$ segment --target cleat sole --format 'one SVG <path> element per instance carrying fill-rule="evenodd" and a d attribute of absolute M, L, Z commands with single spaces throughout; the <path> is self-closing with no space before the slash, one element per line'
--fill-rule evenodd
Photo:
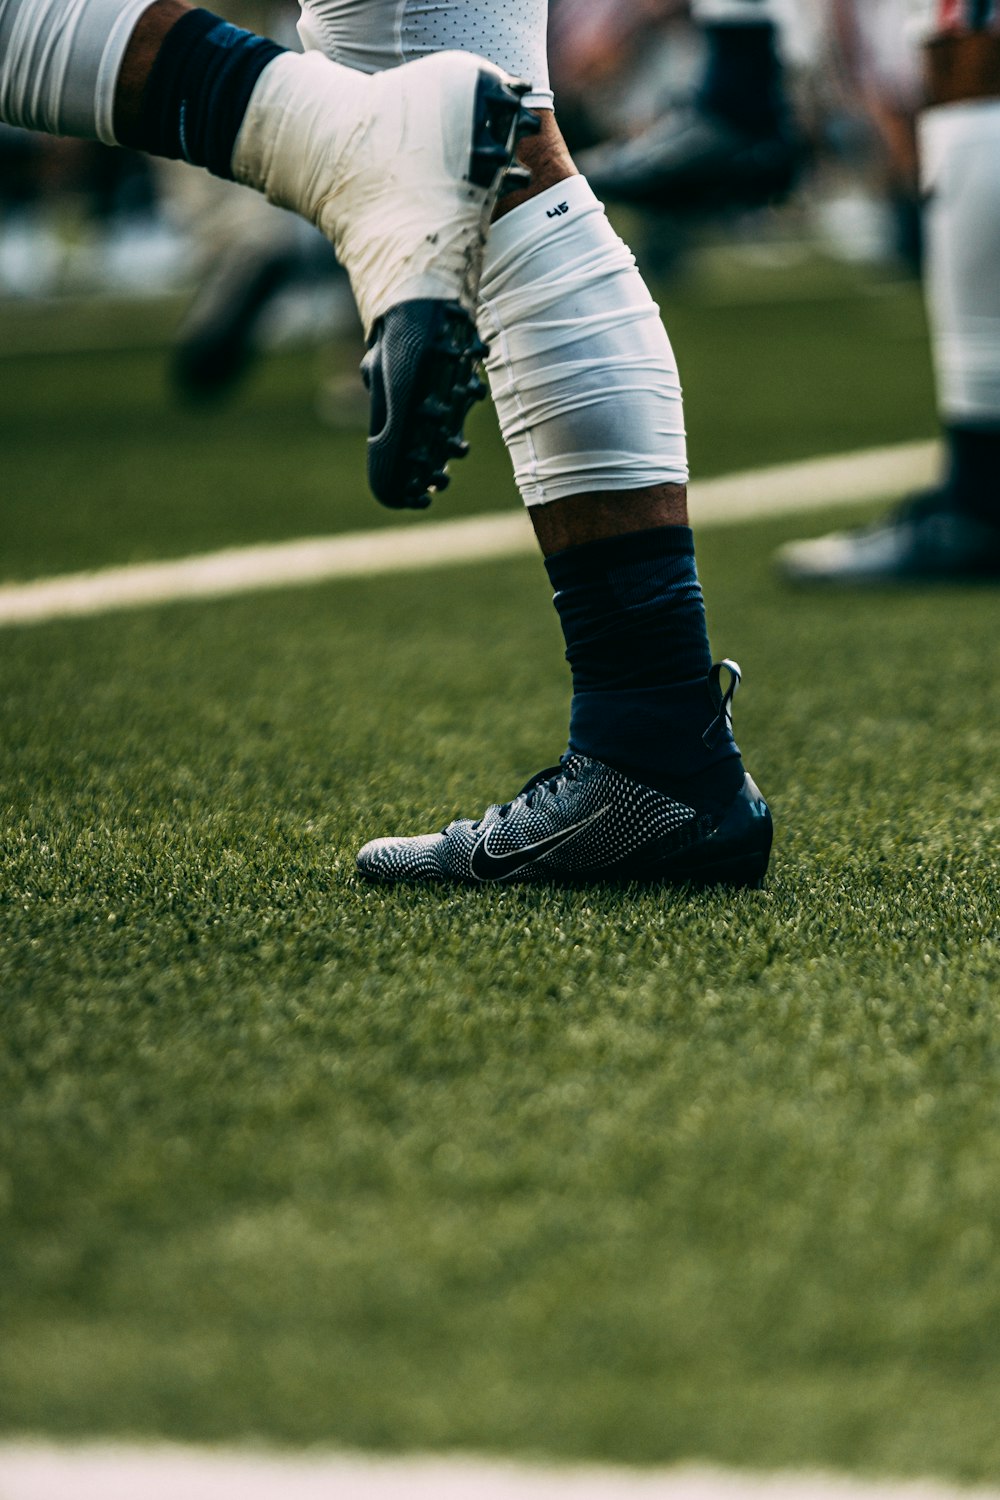
<path fill-rule="evenodd" d="M 465 419 L 474 402 L 486 394 L 486 386 L 474 376 L 480 355 L 471 320 L 459 303 L 427 299 L 398 304 L 380 321 L 376 338 L 363 363 L 362 373 L 371 396 L 371 421 L 367 460 L 369 486 L 378 501 L 391 508 L 425 508 L 430 502 L 429 491 L 446 487 L 448 460 L 463 457 L 468 450 L 463 434 Z M 385 368 L 391 369 L 391 379 L 385 379 Z"/>

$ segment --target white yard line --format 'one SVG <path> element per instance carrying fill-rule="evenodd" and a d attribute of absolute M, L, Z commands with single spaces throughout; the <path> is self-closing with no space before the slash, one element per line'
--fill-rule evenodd
<path fill-rule="evenodd" d="M 996 1492 L 964 1490 L 941 1482 L 891 1483 L 820 1474 L 755 1474 L 700 1468 L 646 1470 L 594 1467 L 524 1465 L 467 1458 L 410 1457 L 385 1459 L 315 1453 L 288 1456 L 245 1450 L 195 1449 L 176 1446 L 63 1446 L 24 1443 L 0 1446 L 0 1500 L 209 1500 L 1000 1500 Z"/>
<path fill-rule="evenodd" d="M 244 547 L 170 561 L 64 575 L 0 587 L 0 625 L 31 624 L 184 600 L 216 598 L 337 579 L 408 571 L 533 553 L 535 545 L 529 521 L 521 511 L 403 528 L 296 540 L 279 544 Z M 936 444 L 922 442 L 829 457 L 704 481 L 692 487 L 690 509 L 695 529 L 879 499 L 931 482 L 939 455 Z"/>

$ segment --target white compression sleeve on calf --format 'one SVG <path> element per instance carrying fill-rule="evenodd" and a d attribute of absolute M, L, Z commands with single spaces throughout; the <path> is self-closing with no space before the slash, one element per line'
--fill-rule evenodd
<path fill-rule="evenodd" d="M 0 118 L 6 123 L 50 133 L 95 138 L 114 145 L 113 122 L 114 96 L 119 69 L 134 28 L 151 0 L 0 0 Z"/>
<path fill-rule="evenodd" d="M 479 328 L 490 347 L 487 369 L 504 439 L 513 459 L 516 481 L 527 506 L 592 491 L 624 491 L 664 483 L 686 483 L 688 472 L 681 391 L 675 358 L 658 312 L 626 246 L 614 232 L 587 181 L 579 175 L 565 180 L 503 216 L 490 231 L 480 295 Z"/>
<path fill-rule="evenodd" d="M 1000 423 L 1000 100 L 982 100 L 926 109 L 920 123 L 923 185 L 927 198 L 927 297 L 934 345 L 940 413 L 947 423 Z"/>

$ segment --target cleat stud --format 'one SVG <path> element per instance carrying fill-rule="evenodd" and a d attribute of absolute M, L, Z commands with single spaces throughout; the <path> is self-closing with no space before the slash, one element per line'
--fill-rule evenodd
<path fill-rule="evenodd" d="M 468 384 L 466 388 L 469 399 L 473 402 L 483 401 L 488 393 L 488 387 L 483 381 L 477 378 L 473 378 Z"/>
<path fill-rule="evenodd" d="M 447 450 L 450 457 L 457 458 L 464 458 L 467 454 L 470 446 L 468 442 L 458 437 L 450 437 L 447 441 Z"/>
<path fill-rule="evenodd" d="M 431 476 L 431 487 L 435 492 L 440 493 L 446 490 L 451 482 L 450 477 L 443 469 Z"/>

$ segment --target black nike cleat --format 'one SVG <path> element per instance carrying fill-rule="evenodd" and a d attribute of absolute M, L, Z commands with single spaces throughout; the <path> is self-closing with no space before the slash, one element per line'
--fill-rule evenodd
<path fill-rule="evenodd" d="M 692 215 L 761 207 L 784 200 L 797 182 L 804 162 L 804 146 L 789 126 L 777 126 L 763 134 L 750 133 L 695 106 L 672 111 L 634 139 L 598 146 L 580 155 L 577 163 L 597 194 L 612 201 Z"/>
<path fill-rule="evenodd" d="M 434 493 L 446 489 L 448 461 L 465 456 L 464 421 L 474 403 L 484 398 L 488 389 L 477 371 L 488 349 L 477 334 L 473 316 L 463 301 L 422 298 L 397 302 L 374 324 L 361 372 L 371 397 L 367 466 L 369 486 L 378 500 L 390 508 L 426 509 Z M 520 138 L 539 129 L 539 119 L 519 103 L 529 86 L 482 70 L 474 95 L 472 142 L 465 181 L 478 191 L 483 204 L 482 239 L 497 199 L 506 188 L 523 185 L 528 176 L 512 162 Z"/>
<path fill-rule="evenodd" d="M 380 322 L 374 342 L 362 364 L 362 376 L 371 398 L 367 466 L 369 486 L 377 499 L 390 508 L 426 509 L 434 493 L 443 491 L 449 483 L 447 464 L 451 458 L 464 457 L 468 450 L 463 434 L 465 418 L 473 403 L 484 398 L 488 390 L 477 370 L 488 348 L 477 336 L 470 318 L 459 303 L 426 299 L 396 305 Z"/>
<path fill-rule="evenodd" d="M 672 794 L 648 786 L 598 760 L 571 751 L 560 764 L 535 775 L 510 803 L 490 806 L 478 821 L 456 820 L 438 834 L 372 840 L 357 854 L 358 871 L 375 882 L 441 882 L 510 884 L 524 881 L 585 882 L 662 881 L 759 887 L 767 870 L 773 830 L 770 811 L 749 774 L 720 807 L 690 789 L 701 779 L 695 777 Z M 709 744 L 718 724 L 727 726 L 731 689 L 704 738 Z"/>

